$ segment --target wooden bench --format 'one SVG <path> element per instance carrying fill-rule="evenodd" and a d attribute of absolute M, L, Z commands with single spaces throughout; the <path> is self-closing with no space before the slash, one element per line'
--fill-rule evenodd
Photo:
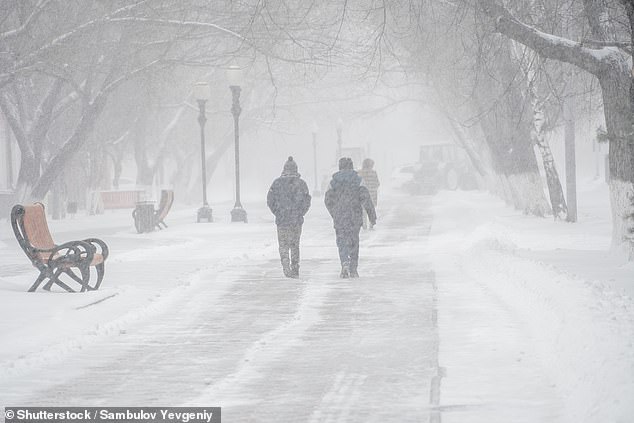
<path fill-rule="evenodd" d="M 155 216 L 154 218 L 155 222 L 155 226 L 162 230 L 161 224 L 166 228 L 168 228 L 164 221 L 172 206 L 174 199 L 174 194 L 173 190 L 161 190 L 161 197 L 158 210 L 155 211 Z"/>
<path fill-rule="evenodd" d="M 130 191 L 101 191 L 100 194 L 102 204 L 104 209 L 116 209 L 135 208 L 136 203 L 140 201 L 145 192 L 142 190 L 132 190 Z"/>
<path fill-rule="evenodd" d="M 91 238 L 79 241 L 72 241 L 61 244 L 55 244 L 50 233 L 47 222 L 44 205 L 39 202 L 29 206 L 15 205 L 11 212 L 11 221 L 14 233 L 19 244 L 33 265 L 39 270 L 40 274 L 28 291 L 34 293 L 44 280 L 48 280 L 42 289 L 49 291 L 54 284 L 69 292 L 77 292 L 66 283 L 77 282 L 81 287 L 80 292 L 98 289 L 102 281 L 105 270 L 104 264 L 109 252 L 107 245 L 99 239 Z M 94 284 L 90 285 L 91 267 L 95 267 L 96 279 Z"/>
<path fill-rule="evenodd" d="M 174 200 L 174 194 L 173 190 L 162 190 L 158 209 L 152 211 L 153 205 L 142 205 L 150 208 L 150 210 L 140 209 L 137 207 L 132 213 L 136 230 L 139 233 L 152 231 L 155 226 L 159 229 L 168 228 L 164 220 L 170 210 Z"/>

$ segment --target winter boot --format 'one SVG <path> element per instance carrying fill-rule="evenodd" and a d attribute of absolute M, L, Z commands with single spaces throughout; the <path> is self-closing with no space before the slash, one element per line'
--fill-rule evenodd
<path fill-rule="evenodd" d="M 282 259 L 281 261 L 284 275 L 285 277 L 289 277 L 290 278 L 292 274 L 289 261 L 288 259 Z"/>
<path fill-rule="evenodd" d="M 350 276 L 350 272 L 349 267 L 350 269 L 350 263 L 348 262 L 344 262 L 342 265 L 342 269 L 340 274 L 340 278 L 349 278 Z"/>
<path fill-rule="evenodd" d="M 293 265 L 290 270 L 290 274 L 289 276 L 290 278 L 299 279 L 299 266 L 297 265 Z"/>

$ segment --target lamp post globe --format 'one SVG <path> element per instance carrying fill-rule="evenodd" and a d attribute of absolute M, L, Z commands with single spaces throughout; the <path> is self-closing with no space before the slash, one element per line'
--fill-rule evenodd
<path fill-rule="evenodd" d="M 197 210 L 197 222 L 199 223 L 203 221 L 211 222 L 213 221 L 212 210 L 209 206 L 207 199 L 206 172 L 205 136 L 204 129 L 206 121 L 207 121 L 205 112 L 206 104 L 210 96 L 210 88 L 208 83 L 204 82 L 198 82 L 194 84 L 193 90 L 193 94 L 198 104 L 199 110 L 198 120 L 200 128 L 201 152 L 202 176 L 203 206 Z"/>
<path fill-rule="evenodd" d="M 232 106 L 231 111 L 233 116 L 234 122 L 235 170 L 235 202 L 234 207 L 231 211 L 231 222 L 242 222 L 247 223 L 247 214 L 241 203 L 240 196 L 240 168 L 239 145 L 239 117 L 241 113 L 240 101 L 240 97 L 242 81 L 242 69 L 237 66 L 233 65 L 227 69 L 227 79 L 232 95 Z"/>

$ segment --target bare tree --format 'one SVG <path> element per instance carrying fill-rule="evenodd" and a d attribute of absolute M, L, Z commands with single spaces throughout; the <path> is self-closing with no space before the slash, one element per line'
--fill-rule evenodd
<path fill-rule="evenodd" d="M 497 30 L 504 35 L 535 50 L 542 57 L 572 64 L 595 76 L 598 80 L 602 91 L 606 125 L 610 146 L 609 156 L 610 180 L 610 188 L 613 217 L 613 242 L 617 244 L 622 242 L 629 233 L 629 224 L 626 218 L 631 212 L 631 199 L 634 195 L 634 180 L 633 153 L 631 140 L 632 134 L 631 72 L 629 62 L 630 56 L 613 41 L 619 36 L 614 30 L 609 19 L 604 19 L 609 15 L 604 2 L 596 0 L 583 0 L 584 14 L 593 38 L 591 43 L 579 42 L 544 32 L 517 19 L 502 5 L 494 0 L 477 0 L 481 10 L 493 19 Z M 632 17 L 631 8 L 628 12 L 628 18 Z"/>

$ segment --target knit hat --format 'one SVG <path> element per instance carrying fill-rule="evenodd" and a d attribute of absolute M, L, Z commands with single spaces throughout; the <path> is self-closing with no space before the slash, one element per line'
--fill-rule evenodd
<path fill-rule="evenodd" d="M 339 159 L 339 170 L 347 170 L 345 169 L 353 170 L 354 168 L 353 163 L 351 158 L 347 157 L 343 157 Z"/>
<path fill-rule="evenodd" d="M 367 158 L 363 160 L 362 167 L 364 169 L 372 169 L 374 165 L 374 161 L 372 159 L 368 158 Z"/>
<path fill-rule="evenodd" d="M 287 161 L 285 162 L 283 170 L 283 174 L 297 174 L 298 170 L 298 167 L 292 156 L 289 156 Z"/>

